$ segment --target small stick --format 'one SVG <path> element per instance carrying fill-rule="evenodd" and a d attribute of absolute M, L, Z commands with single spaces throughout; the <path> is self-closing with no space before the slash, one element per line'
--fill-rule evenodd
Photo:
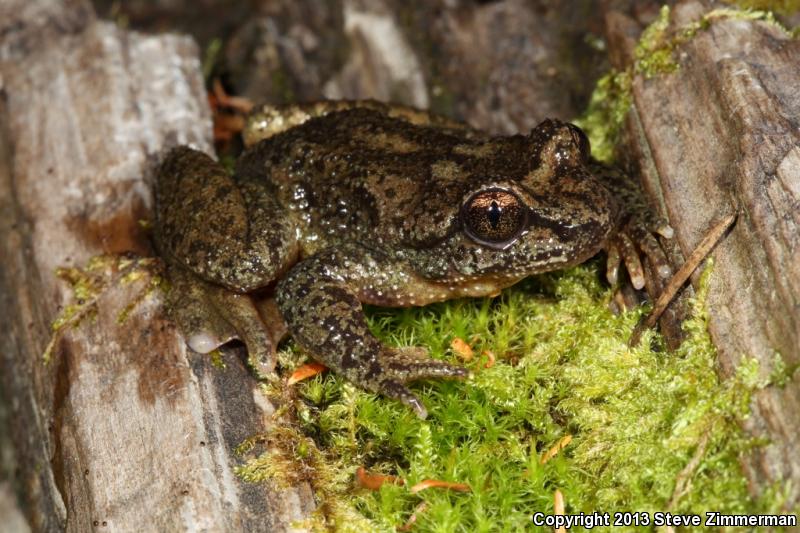
<path fill-rule="evenodd" d="M 356 475 L 356 479 L 359 486 L 372 490 L 379 490 L 382 485 L 387 483 L 391 484 L 400 485 L 404 485 L 404 480 L 395 476 L 390 475 L 374 474 L 368 473 L 362 465 L 357 470 Z"/>
<path fill-rule="evenodd" d="M 557 488 L 554 493 L 554 514 L 563 516 L 565 513 L 565 500 L 562 492 Z M 566 529 L 563 525 L 555 529 L 555 533 L 566 533 Z"/>
<path fill-rule="evenodd" d="M 441 488 L 463 492 L 471 492 L 471 487 L 467 484 L 451 482 L 440 480 L 429 479 L 418 483 L 409 489 L 412 494 L 419 492 L 428 488 Z"/>
<path fill-rule="evenodd" d="M 712 227 L 683 264 L 667 283 L 656 301 L 650 314 L 636 326 L 630 338 L 629 344 L 632 348 L 638 345 L 645 330 L 654 326 L 667 307 L 673 300 L 680 289 L 692 273 L 714 248 L 721 238 L 736 219 L 737 213 L 725 217 Z"/>
<path fill-rule="evenodd" d="M 554 457 L 573 440 L 571 435 L 566 435 L 560 439 L 548 450 L 541 456 L 540 460 L 540 464 L 544 464 L 550 460 Z"/>

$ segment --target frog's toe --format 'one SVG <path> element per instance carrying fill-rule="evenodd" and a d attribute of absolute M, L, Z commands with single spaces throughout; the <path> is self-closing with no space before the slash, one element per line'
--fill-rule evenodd
<path fill-rule="evenodd" d="M 618 272 L 620 264 L 624 263 L 632 284 L 638 291 L 646 286 L 651 294 L 660 292 L 665 280 L 672 276 L 672 268 L 661 246 L 653 233 L 641 222 L 631 221 L 620 230 L 605 247 L 608 255 L 606 277 L 610 283 L 615 284 L 618 279 Z M 645 260 L 649 268 L 646 272 L 644 265 Z M 653 229 L 662 234 L 659 230 Z"/>
<path fill-rule="evenodd" d="M 427 357 L 427 349 L 415 347 L 393 350 L 386 356 L 383 366 L 386 373 L 403 382 L 407 382 L 421 379 L 440 378 L 465 378 L 469 376 L 469 371 L 465 368 Z"/>
<path fill-rule="evenodd" d="M 189 334 L 186 339 L 186 342 L 190 349 L 201 354 L 206 354 L 216 349 L 227 341 L 222 339 L 211 331 L 209 329 L 204 331 L 199 331 Z"/>
<path fill-rule="evenodd" d="M 658 241 L 651 232 L 642 227 L 636 227 L 632 229 L 632 237 L 636 242 L 638 246 L 644 254 L 654 271 L 661 280 L 665 280 L 671 276 L 673 272 L 664 252 Z"/>
<path fill-rule="evenodd" d="M 170 272 L 171 287 L 167 294 L 166 302 L 171 316 L 185 335 L 186 343 L 192 350 L 202 354 L 208 353 L 235 339 L 241 340 L 247 347 L 249 364 L 260 379 L 273 377 L 276 358 L 276 341 L 273 341 L 273 333 L 280 335 L 281 328 L 268 329 L 250 296 L 235 293 L 223 287 L 204 282 L 180 267 L 171 267 Z"/>
<path fill-rule="evenodd" d="M 274 369 L 276 364 L 276 344 L 252 300 L 249 296 L 235 293 L 225 290 L 219 290 L 212 295 L 214 306 L 223 318 L 229 323 L 236 333 L 235 337 L 239 339 L 246 345 L 248 354 L 248 362 L 258 377 L 262 379 L 275 377 Z"/>
<path fill-rule="evenodd" d="M 402 383 L 394 379 L 389 379 L 382 382 L 379 386 L 380 392 L 387 397 L 397 400 L 409 407 L 416 413 L 419 418 L 425 419 L 428 413 L 427 410 L 420 400 Z"/>
<path fill-rule="evenodd" d="M 620 252 L 617 246 L 613 241 L 606 246 L 607 259 L 606 266 L 606 278 L 611 285 L 616 285 L 619 275 L 619 268 L 621 264 Z"/>
<path fill-rule="evenodd" d="M 643 267 L 634 243 L 626 233 L 620 233 L 618 237 L 617 242 L 623 260 L 630 277 L 632 285 L 638 290 L 642 289 L 645 285 L 645 280 Z"/>

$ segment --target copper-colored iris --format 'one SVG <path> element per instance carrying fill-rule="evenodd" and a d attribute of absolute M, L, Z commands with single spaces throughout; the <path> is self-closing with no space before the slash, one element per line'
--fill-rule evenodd
<path fill-rule="evenodd" d="M 519 236 L 526 224 L 527 216 L 527 208 L 514 192 L 502 189 L 488 189 L 475 194 L 465 203 L 462 209 L 462 220 L 466 230 L 470 237 L 482 244 L 493 246 L 501 246 L 509 243 Z"/>

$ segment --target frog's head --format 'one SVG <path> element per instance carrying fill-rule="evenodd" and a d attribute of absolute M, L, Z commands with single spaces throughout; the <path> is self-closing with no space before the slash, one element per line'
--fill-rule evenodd
<path fill-rule="evenodd" d="M 582 131 L 574 125 L 547 119 L 520 141 L 524 144 L 529 163 L 520 167 L 509 166 L 513 171 L 487 178 L 462 195 L 457 224 L 461 228 L 444 243 L 452 260 L 451 267 L 457 272 L 456 277 L 471 279 L 505 278 L 515 280 L 533 274 L 567 267 L 584 261 L 599 251 L 613 228 L 615 215 L 614 203 L 609 193 L 588 171 L 589 143 Z"/>

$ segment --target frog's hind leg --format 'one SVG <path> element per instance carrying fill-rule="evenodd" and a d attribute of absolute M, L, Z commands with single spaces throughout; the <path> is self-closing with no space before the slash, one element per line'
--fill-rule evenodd
<path fill-rule="evenodd" d="M 209 353 L 232 340 L 239 339 L 246 345 L 249 363 L 259 378 L 274 378 L 277 345 L 285 329 L 285 325 L 280 317 L 265 316 L 260 312 L 250 296 L 236 293 L 219 286 L 205 282 L 180 266 L 170 266 L 169 270 L 170 286 L 166 296 L 168 311 L 186 337 L 186 343 L 192 350 L 202 354 Z"/>
<path fill-rule="evenodd" d="M 156 220 L 155 243 L 161 255 L 173 263 L 181 265 L 207 281 L 224 286 L 235 292 L 247 293 L 265 287 L 295 262 L 299 251 L 296 241 L 294 223 L 290 217 L 279 215 L 283 211 L 264 179 L 248 179 L 231 175 L 217 162 L 204 153 L 184 146 L 170 150 L 159 169 L 154 189 Z"/>
<path fill-rule="evenodd" d="M 403 347 L 387 350 L 383 356 L 383 366 L 387 372 L 403 383 L 423 379 L 450 377 L 466 377 L 470 374 L 465 368 L 453 365 L 439 360 L 433 359 L 428 356 L 428 350 L 422 347 Z"/>

